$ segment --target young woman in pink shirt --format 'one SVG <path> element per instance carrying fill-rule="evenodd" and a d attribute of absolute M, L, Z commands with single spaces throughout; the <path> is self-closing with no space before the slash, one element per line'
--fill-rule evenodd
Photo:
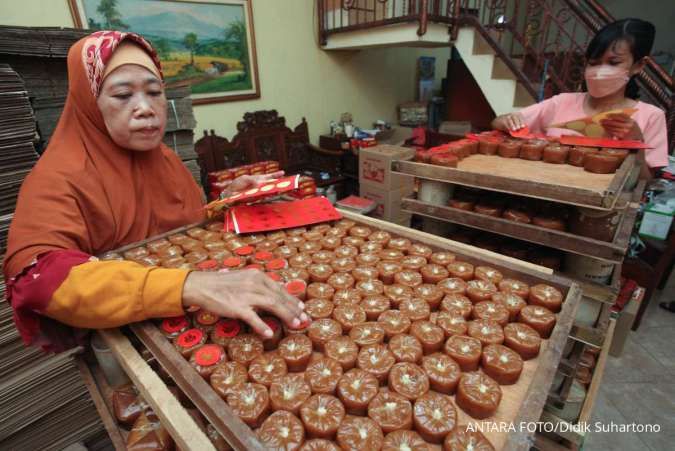
<path fill-rule="evenodd" d="M 552 126 L 612 110 L 628 108 L 638 110 L 631 115 L 622 113 L 609 115 L 599 123 L 604 129 L 604 136 L 618 139 L 639 140 L 649 145 L 649 149 L 639 152 L 638 159 L 644 162 L 641 177 L 650 178 L 653 170 L 668 165 L 668 149 L 666 120 L 663 110 L 638 100 L 638 86 L 634 78 L 645 66 L 645 57 L 649 55 L 654 41 L 655 29 L 651 23 L 638 19 L 623 19 L 607 25 L 596 34 L 587 48 L 585 76 L 587 92 L 575 93 L 563 93 L 515 112 L 499 116 L 492 123 L 493 127 L 502 131 L 517 130 L 527 126 L 533 132 L 556 136 L 581 133 L 565 128 L 556 128 Z"/>

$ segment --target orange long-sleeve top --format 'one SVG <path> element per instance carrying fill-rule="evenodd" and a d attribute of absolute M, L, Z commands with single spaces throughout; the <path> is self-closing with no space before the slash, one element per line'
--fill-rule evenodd
<path fill-rule="evenodd" d="M 122 261 L 93 261 L 72 267 L 67 277 L 53 294 L 43 314 L 68 325 L 81 328 L 108 328 L 152 318 L 176 316 L 183 313 L 182 302 L 183 286 L 189 271 L 182 269 L 170 269 L 155 267 L 145 267 L 137 263 Z"/>

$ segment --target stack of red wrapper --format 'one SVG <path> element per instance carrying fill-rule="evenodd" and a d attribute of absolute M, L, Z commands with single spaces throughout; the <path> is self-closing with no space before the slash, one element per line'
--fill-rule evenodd
<path fill-rule="evenodd" d="M 312 177 L 306 176 L 301 176 L 298 185 L 298 189 L 293 191 L 288 194 L 297 199 L 305 199 L 310 198 L 316 196 L 316 185 L 315 181 Z"/>
<path fill-rule="evenodd" d="M 209 173 L 208 178 L 209 191 L 210 195 L 210 200 L 218 199 L 222 191 L 236 178 L 243 175 L 256 175 L 274 173 L 280 169 L 279 162 L 275 161 L 262 161 L 259 162 Z"/>

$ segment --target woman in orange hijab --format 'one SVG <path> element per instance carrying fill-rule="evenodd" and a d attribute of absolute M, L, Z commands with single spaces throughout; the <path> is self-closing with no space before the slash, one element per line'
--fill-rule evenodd
<path fill-rule="evenodd" d="M 132 33 L 101 31 L 87 36 L 73 45 L 68 54 L 69 91 L 64 110 L 48 147 L 22 186 L 9 235 L 4 271 L 16 325 L 26 343 L 41 344 L 45 349 L 57 351 L 73 345 L 73 334 L 63 324 L 79 328 L 105 328 L 156 317 L 183 315 L 183 306 L 196 305 L 225 317 L 243 319 L 262 335 L 272 332 L 255 312 L 261 309 L 274 313 L 291 326 L 307 320 L 302 303 L 290 296 L 260 272 L 203 273 L 180 269 L 146 267 L 134 262 L 100 261 L 93 256 L 203 219 L 202 199 L 199 188 L 174 152 L 162 143 L 166 120 L 166 104 L 160 63 L 153 49 L 142 37 Z M 245 175 L 233 183 L 231 190 L 240 191 L 263 180 Z"/>

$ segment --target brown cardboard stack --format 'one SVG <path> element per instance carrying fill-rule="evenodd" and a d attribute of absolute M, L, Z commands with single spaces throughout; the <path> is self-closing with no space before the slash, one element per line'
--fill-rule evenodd
<path fill-rule="evenodd" d="M 198 157 L 194 149 L 194 135 L 193 130 L 196 125 L 196 121 L 193 111 L 190 87 L 186 85 L 170 88 L 166 90 L 167 103 L 167 123 L 163 142 L 174 150 L 191 173 L 196 182 L 201 186 L 202 182 L 201 170 L 198 163 Z"/>
<path fill-rule="evenodd" d="M 80 349 L 60 354 L 47 354 L 38 348 L 25 346 L 13 322 L 11 306 L 5 298 L 5 284 L 0 272 L 0 450 L 60 450 L 73 443 L 82 442 L 91 450 L 110 448 L 111 444 L 86 386 L 81 377 L 76 357 Z M 47 143 L 60 116 L 67 89 L 66 64 L 65 56 L 70 45 L 86 32 L 81 30 L 38 29 L 0 26 L 0 106 L 0 258 L 5 254 L 7 231 L 13 215 L 17 192 L 25 176 L 38 160 L 36 150 L 42 150 Z M 174 116 L 181 118 L 182 113 L 180 107 Z M 36 128 L 40 137 L 36 142 Z"/>
<path fill-rule="evenodd" d="M 401 211 L 401 199 L 410 196 L 414 190 L 414 178 L 409 176 L 394 174 L 391 170 L 391 162 L 395 160 L 408 160 L 414 158 L 414 149 L 405 147 L 390 145 L 380 145 L 368 148 L 364 148 L 359 151 L 359 174 L 360 196 L 374 201 L 378 204 L 375 210 L 371 215 L 378 218 L 401 225 L 410 226 L 411 214 Z"/>
<path fill-rule="evenodd" d="M 36 129 L 35 122 L 25 85 L 17 73 L 8 64 L 0 64 L 0 215 L 10 214 L 14 211 L 19 189 L 27 173 L 37 161 L 38 157 L 33 144 L 36 138 Z"/>
<path fill-rule="evenodd" d="M 87 30 L 33 27 L 20 27 L 0 26 L 0 55 L 3 61 L 8 63 L 22 78 L 29 96 L 36 120 L 39 137 L 35 147 L 39 154 L 43 153 L 55 129 L 64 106 L 68 90 L 68 79 L 66 63 L 67 52 L 71 45 L 87 34 Z M 193 130 L 196 124 L 193 112 L 190 87 L 184 84 L 166 89 L 167 105 L 167 124 L 163 141 L 176 152 L 198 183 L 202 184 L 200 170 L 194 148 L 194 137 Z"/>

